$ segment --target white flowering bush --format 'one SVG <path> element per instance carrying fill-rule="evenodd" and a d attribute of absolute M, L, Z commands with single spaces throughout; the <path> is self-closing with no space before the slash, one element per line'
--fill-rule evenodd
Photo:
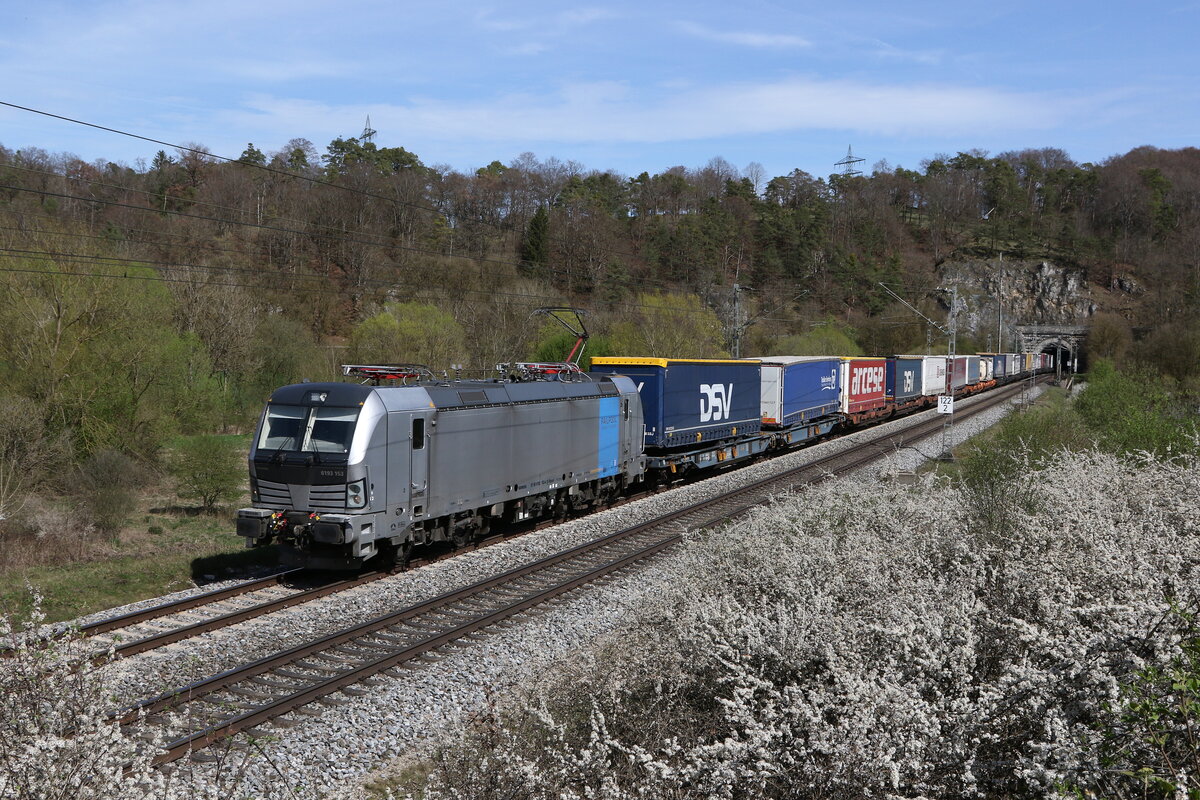
<path fill-rule="evenodd" d="M 1152 461 L 1088 452 L 1059 454 L 1015 469 L 1026 476 L 1011 491 L 981 494 L 962 483 L 932 478 L 917 488 L 841 481 L 779 499 L 750 519 L 690 540 L 661 597 L 621 639 L 505 712 L 488 714 L 474 740 L 442 755 L 422 795 L 427 798 L 617 798 L 1176 796 L 1200 793 L 1200 762 L 1192 734 L 1200 731 L 1200 636 L 1194 614 L 1200 594 L 1200 465 L 1192 458 Z M 980 503 L 1013 503 L 1002 514 Z"/>
<path fill-rule="evenodd" d="M 76 800 L 161 797 L 162 783 L 148 765 L 155 750 L 125 739 L 118 723 L 105 719 L 112 706 L 110 695 L 97 670 L 89 666 L 77 668 L 87 655 L 78 639 L 70 636 L 42 644 L 32 636 L 44 620 L 36 596 L 32 616 L 21 625 L 0 615 L 0 642 L 13 649 L 0 663 L 0 798 L 26 800 Z"/>
<path fill-rule="evenodd" d="M 47 631 L 37 595 L 32 596 L 32 614 L 22 623 L 0 614 L 0 644 L 12 649 L 0 661 L 0 800 L 228 800 L 233 797 L 260 800 L 303 797 L 282 773 L 276 786 L 249 794 L 241 788 L 246 766 L 262 753 L 253 740 L 241 739 L 236 746 L 213 748 L 207 763 L 178 762 L 165 771 L 151 765 L 172 728 L 151 725 L 145 720 L 124 728 L 110 716 L 115 709 L 114 693 L 103 663 L 94 666 L 86 640 L 71 634 L 47 641 L 38 636 Z M 187 720 L 171 719 L 167 727 Z"/>

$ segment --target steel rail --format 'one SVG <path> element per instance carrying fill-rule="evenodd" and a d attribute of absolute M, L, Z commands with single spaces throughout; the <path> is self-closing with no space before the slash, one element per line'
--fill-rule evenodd
<path fill-rule="evenodd" d="M 147 608 L 81 625 L 78 629 L 80 633 L 91 636 L 107 632 L 205 605 L 218 602 L 282 583 L 286 577 L 302 570 L 292 569 L 261 578 L 243 582 L 230 587 L 199 594 Z"/>
<path fill-rule="evenodd" d="M 216 630 L 305 603 L 386 577 L 389 573 L 371 572 L 348 579 L 333 582 L 217 616 L 212 618 L 128 642 L 114 647 L 110 652 L 119 657 L 127 657 L 191 637 Z M 108 651 L 97 657 L 107 659 Z"/>
<path fill-rule="evenodd" d="M 155 764 L 177 760 L 192 751 L 263 723 L 359 682 L 368 677 L 424 655 L 446 644 L 501 622 L 568 592 L 617 572 L 630 565 L 644 560 L 682 541 L 682 535 L 676 534 L 570 580 L 556 584 L 545 590 L 518 600 L 493 612 L 479 616 L 460 626 L 431 635 L 410 646 L 388 654 L 376 660 L 325 680 L 273 703 L 248 712 L 167 744 L 164 752 L 153 760 Z"/>

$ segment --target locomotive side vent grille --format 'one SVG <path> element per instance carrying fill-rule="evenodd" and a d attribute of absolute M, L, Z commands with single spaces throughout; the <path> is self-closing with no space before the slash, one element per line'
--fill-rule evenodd
<path fill-rule="evenodd" d="M 258 484 L 259 495 L 262 502 L 270 504 L 276 504 L 286 506 L 292 506 L 292 501 L 291 494 L 287 484 L 271 482 L 259 479 Z"/>
<path fill-rule="evenodd" d="M 331 486 L 309 486 L 309 508 L 314 511 L 345 511 L 346 489 L 344 485 L 333 485 Z"/>

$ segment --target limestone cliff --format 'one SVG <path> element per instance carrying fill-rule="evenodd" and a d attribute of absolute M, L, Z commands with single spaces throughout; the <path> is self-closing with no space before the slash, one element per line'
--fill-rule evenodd
<path fill-rule="evenodd" d="M 1088 281 L 1088 271 L 1081 267 L 1064 267 L 1046 260 L 1019 260 L 994 258 L 949 260 L 940 266 L 943 287 L 957 284 L 960 304 L 959 329 L 972 335 L 981 343 L 993 342 L 997 325 L 997 303 L 1003 313 L 1003 322 L 1006 334 L 1011 325 L 1087 325 L 1095 314 L 1100 310 L 1122 313 L 1141 291 L 1140 285 L 1127 276 L 1114 277 L 1109 286 L 1098 286 Z"/>

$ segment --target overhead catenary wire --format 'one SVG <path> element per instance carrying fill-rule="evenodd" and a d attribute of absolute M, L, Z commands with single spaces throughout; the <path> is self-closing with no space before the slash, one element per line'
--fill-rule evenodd
<path fill-rule="evenodd" d="M 231 273 L 300 280 L 330 280 L 330 276 L 319 273 L 264 272 L 242 268 L 194 265 L 136 259 L 128 259 L 46 251 L 29 251 L 0 248 L 0 258 L 31 258 L 60 259 L 67 263 L 91 265 L 118 269 L 122 262 L 129 262 L 128 266 L 135 269 L 178 269 L 220 273 Z M 191 278 L 156 275 L 102 273 L 63 272 L 58 270 L 0 266 L 0 273 L 37 274 L 72 278 L 119 279 L 171 283 L 195 283 Z M 534 301 L 539 306 L 562 302 L 560 297 L 478 289 L 458 288 L 457 293 L 492 298 L 498 297 Z M 612 308 L 655 312 L 670 316 L 681 315 L 692 316 L 713 313 L 707 309 L 663 308 L 639 303 L 614 303 Z M 205 285 L 251 289 L 263 289 L 262 283 L 205 281 Z M 383 287 L 395 287 L 394 282 L 376 278 L 363 280 L 363 284 Z M 336 289 L 340 295 L 351 295 L 344 289 Z M 772 319 L 784 323 L 790 320 Z"/>
<path fill-rule="evenodd" d="M 217 161 L 242 165 L 286 178 L 329 187 L 394 204 L 445 216 L 447 212 L 436 207 L 364 190 L 297 172 L 279 169 L 250 161 L 215 154 L 204 148 L 181 145 L 128 131 L 1 100 L 2 106 L 149 142 Z M 167 209 L 157 209 L 93 197 L 83 197 L 22 187 L 0 186 L 10 190 L 25 191 L 87 203 L 96 203 L 166 214 L 306 236 L 318 236 L 371 247 L 384 247 L 441 257 L 447 254 L 392 242 L 371 242 L 341 234 L 323 234 L 308 230 L 298 230 L 245 221 L 230 220 Z M 155 194 L 147 191 L 98 182 L 82 176 L 78 177 L 51 172 L 39 171 L 63 180 L 89 183 L 136 193 Z M 481 257 L 470 257 L 476 263 L 500 264 L 509 267 L 524 267 L 522 263 Z M 185 202 L 228 210 L 238 214 L 255 213 L 249 210 L 189 200 Z M 597 248 L 601 251 L 635 259 L 634 254 L 608 248 Z M 565 270 L 540 265 L 540 268 L 553 274 L 567 274 Z M 652 282 L 655 287 L 669 290 L 673 288 L 661 282 Z M 479 224 L 496 227 L 500 225 L 481 218 Z M 792 322 L 788 320 L 763 317 L 764 321 Z M 36 171 L 30 168 L 14 165 L 21 169 Z M 647 306 L 634 306 L 644 308 L 654 308 Z M 700 310 L 691 313 L 704 313 Z"/>
<path fill-rule="evenodd" d="M 66 181 L 113 189 L 128 193 L 166 199 L 163 195 L 148 189 L 140 189 L 94 180 L 90 178 L 65 175 L 53 171 L 36 169 L 8 162 L 0 162 L 0 166 L 40 175 L 57 178 Z M 247 215 L 255 213 L 251 210 L 193 199 L 169 198 L 175 201 L 181 201 L 190 206 L 197 206 L 228 211 L 241 215 Z M 313 225 L 312 221 L 272 216 L 273 221 L 291 222 L 306 225 Z M 331 226 L 316 224 L 314 227 L 327 229 L 340 236 L 341 232 Z M 170 209 L 160 208 L 151 208 L 157 213 L 170 213 Z M 102 198 L 87 198 L 84 202 L 100 202 Z M 243 224 L 238 221 L 225 221 L 229 224 Z M 218 216 L 206 219 L 219 220 Z M 371 237 L 376 234 L 366 234 Z"/>
<path fill-rule="evenodd" d="M 157 214 L 164 214 L 224 224 L 239 225 L 259 229 L 305 236 L 315 236 L 368 246 L 386 247 L 441 258 L 454 258 L 447 254 L 395 243 L 382 244 L 346 236 L 311 232 L 259 223 L 224 219 L 174 210 L 163 210 L 112 200 L 80 196 L 40 189 L 0 184 L 0 188 L 87 203 L 95 203 Z M 497 264 L 517 268 L 523 264 L 495 259 L 473 257 L 466 257 L 473 263 Z M 648 310 L 660 310 L 644 304 L 618 304 L 618 307 Z M 360 285 L 390 286 L 394 283 L 360 279 Z M 545 268 L 551 275 L 567 275 L 566 270 Z M 173 265 L 146 260 L 144 264 L 168 267 Z M 705 310 L 688 311 L 680 309 L 671 312 L 698 314 Z M 788 322 L 789 320 L 762 317 L 764 321 Z M 399 265 L 384 265 L 384 269 L 399 269 Z M 655 288 L 669 288 L 665 284 L 657 283 Z M 208 269 L 199 265 L 191 265 L 198 269 Z M 41 254 L 49 256 L 54 254 L 47 251 Z M 558 301 L 543 296 L 543 299 Z"/>
<path fill-rule="evenodd" d="M 392 242 L 385 244 L 346 235 L 340 235 L 302 230 L 246 221 L 231 220 L 174 210 L 162 210 L 144 206 L 112 200 L 74 195 L 40 189 L 0 184 L 0 189 L 25 192 L 62 199 L 73 200 L 86 203 L 95 203 L 157 214 L 164 214 L 230 225 L 238 225 L 263 230 L 329 239 L 345 243 L 358 244 L 370 247 L 384 247 L 437 257 L 451 257 L 447 254 Z M 476 263 L 496 264 L 512 267 L 521 267 L 520 263 L 483 257 L 469 257 Z"/>

